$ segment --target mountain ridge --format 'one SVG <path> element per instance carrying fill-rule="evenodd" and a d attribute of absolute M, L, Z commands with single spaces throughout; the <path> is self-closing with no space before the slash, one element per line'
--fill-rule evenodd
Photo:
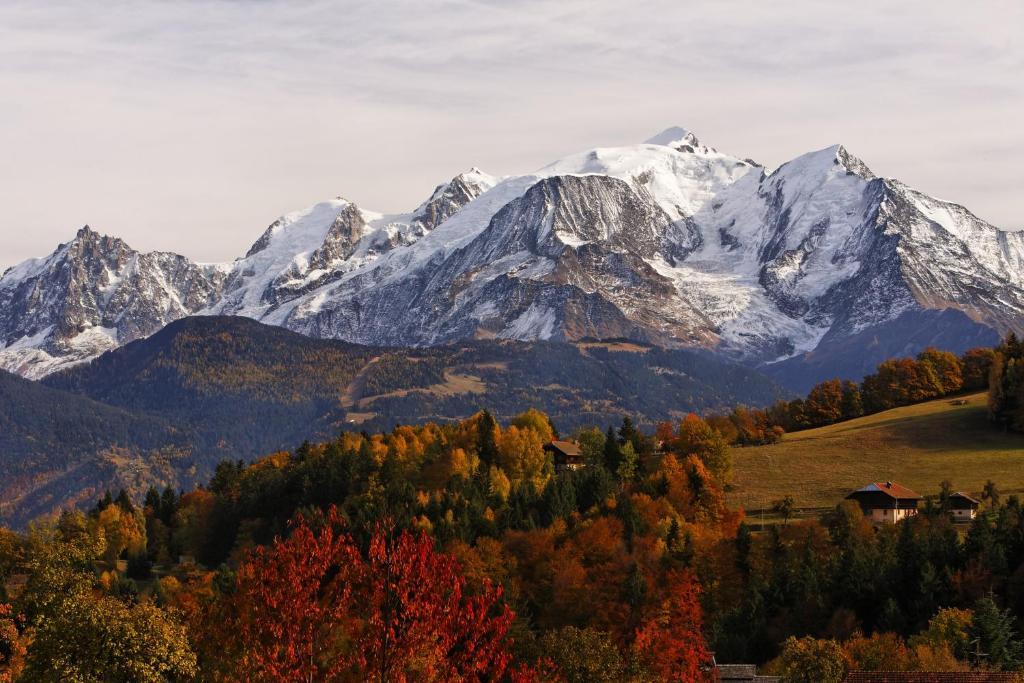
<path fill-rule="evenodd" d="M 625 342 L 523 342 L 511 340 L 472 340 L 446 346 L 411 350 L 361 346 L 341 341 L 316 339 L 240 316 L 203 316 L 178 319 L 149 337 L 130 342 L 95 359 L 32 382 L 0 370 L 0 462 L 8 474 L 0 491 L 0 521 L 16 525 L 65 505 L 95 500 L 103 490 L 125 488 L 138 499 L 149 485 L 186 487 L 206 482 L 220 460 L 250 460 L 312 440 L 335 438 L 341 430 L 389 431 L 394 425 L 463 419 L 486 407 L 503 422 L 531 408 L 543 409 L 566 432 L 581 426 L 614 424 L 628 414 L 649 430 L 657 420 L 679 420 L 689 411 L 727 410 L 735 404 L 765 405 L 790 395 L 779 385 L 751 368 L 725 362 L 703 351 L 671 350 Z"/>
<path fill-rule="evenodd" d="M 372 345 L 421 347 L 477 338 L 570 340 L 627 337 L 668 347 L 701 347 L 753 365 L 788 361 L 899 318 L 908 312 L 955 310 L 994 332 L 1024 331 L 1024 235 L 994 228 L 958 205 L 931 198 L 895 180 L 879 176 L 841 144 L 803 154 L 771 170 L 708 147 L 686 128 L 672 128 L 639 145 L 594 149 L 563 158 L 531 174 L 496 178 L 473 168 L 440 185 L 418 207 L 405 214 L 380 214 L 339 198 L 288 214 L 271 223 L 243 257 L 229 264 L 197 265 L 178 255 L 136 253 L 119 240 L 85 232 L 53 254 L 17 265 L 0 278 L 0 367 L 36 378 L 153 332 L 174 319 L 193 314 L 242 315 L 308 335 Z"/>

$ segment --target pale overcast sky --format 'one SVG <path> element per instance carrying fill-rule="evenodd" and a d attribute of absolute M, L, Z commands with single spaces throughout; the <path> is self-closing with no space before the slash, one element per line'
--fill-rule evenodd
<path fill-rule="evenodd" d="M 773 166 L 799 154 L 841 141 L 880 175 L 897 177 L 924 192 L 961 203 L 1001 227 L 1024 227 L 1024 2 L 944 2 L 778 2 L 718 0 L 696 2 L 631 0 L 338 2 L 292 0 L 77 2 L 0 0 L 0 268 L 51 251 L 85 222 L 140 249 L 170 249 L 204 262 L 239 257 L 277 215 L 342 194 L 364 207 L 384 211 L 410 210 L 446 179 L 474 164 L 496 175 L 527 172 L 584 148 L 639 142 L 672 124 L 691 128 L 708 145 Z"/>

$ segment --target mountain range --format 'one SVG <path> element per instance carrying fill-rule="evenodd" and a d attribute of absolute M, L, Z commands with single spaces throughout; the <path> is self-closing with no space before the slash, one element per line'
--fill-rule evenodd
<path fill-rule="evenodd" d="M 0 367 L 28 378 L 40 378 L 156 332 L 171 321 L 190 315 L 243 316 L 310 336 L 374 346 L 427 347 L 474 339 L 571 341 L 626 338 L 669 348 L 702 348 L 760 368 L 795 390 L 837 373 L 857 376 L 877 362 L 873 355 L 911 353 L 933 342 L 956 352 L 1024 326 L 1024 233 L 999 230 L 958 205 L 924 195 L 896 180 L 877 176 L 841 145 L 805 154 L 774 169 L 717 151 L 683 128 L 672 128 L 639 145 L 591 150 L 562 159 L 531 174 L 496 178 L 474 168 L 438 186 L 422 204 L 406 214 L 379 214 L 339 197 L 281 217 L 268 226 L 244 256 L 226 264 L 199 264 L 171 253 L 139 253 L 120 240 L 85 228 L 49 256 L 20 263 L 0 276 Z"/>

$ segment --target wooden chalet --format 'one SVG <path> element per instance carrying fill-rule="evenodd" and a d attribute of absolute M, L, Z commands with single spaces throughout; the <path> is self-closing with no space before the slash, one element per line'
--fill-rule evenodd
<path fill-rule="evenodd" d="M 980 505 L 980 501 L 962 492 L 957 492 L 950 495 L 948 501 L 950 512 L 954 521 L 961 522 L 967 522 L 976 518 L 978 508 Z"/>
<path fill-rule="evenodd" d="M 552 454 L 554 465 L 556 472 L 560 472 L 580 469 L 585 466 L 584 458 L 581 450 L 578 444 L 571 441 L 554 440 L 549 443 L 544 445 L 544 450 Z"/>
<path fill-rule="evenodd" d="M 917 514 L 921 496 L 915 492 L 897 483 L 890 481 L 884 482 L 873 482 L 849 494 L 845 499 L 858 501 L 865 515 L 871 518 L 872 522 L 893 524 L 903 519 Z"/>

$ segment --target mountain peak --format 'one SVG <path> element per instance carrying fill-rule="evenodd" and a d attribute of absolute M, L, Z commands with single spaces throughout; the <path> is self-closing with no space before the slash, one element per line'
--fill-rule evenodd
<path fill-rule="evenodd" d="M 670 147 L 678 150 L 684 146 L 691 147 L 691 152 L 693 148 L 701 147 L 701 143 L 693 132 L 686 128 L 678 126 L 674 126 L 666 129 L 654 136 L 646 140 L 644 144 L 661 145 Z"/>
<path fill-rule="evenodd" d="M 835 153 L 837 162 L 844 166 L 847 170 L 867 180 L 874 179 L 876 176 L 866 164 L 859 158 L 849 152 L 842 144 L 835 146 Z"/>

